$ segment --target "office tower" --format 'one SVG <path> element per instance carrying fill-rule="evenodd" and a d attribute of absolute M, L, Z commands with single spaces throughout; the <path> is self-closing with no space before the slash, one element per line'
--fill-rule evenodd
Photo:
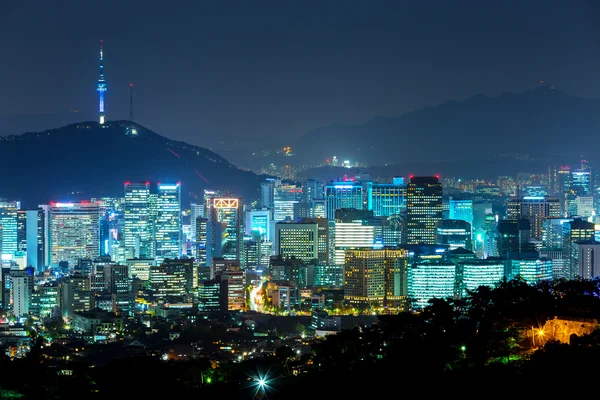
<path fill-rule="evenodd" d="M 195 252 L 196 256 L 195 258 L 199 266 L 207 266 L 207 239 L 208 219 L 203 217 L 197 217 L 195 221 L 196 229 L 195 246 L 196 248 Z"/>
<path fill-rule="evenodd" d="M 155 255 L 156 263 L 160 264 L 166 259 L 171 259 L 178 258 L 181 254 L 181 209 L 180 194 L 181 186 L 178 182 L 177 184 L 158 184 L 158 190 L 155 225 L 154 231 L 155 233 Z"/>
<path fill-rule="evenodd" d="M 265 182 L 261 183 L 261 206 L 268 209 L 274 209 L 274 190 L 275 186 L 281 184 L 281 181 L 269 178 Z"/>
<path fill-rule="evenodd" d="M 74 267 L 81 259 L 96 259 L 99 255 L 99 208 L 98 203 L 93 203 L 84 202 L 80 203 L 51 203 L 49 208 L 50 254 L 50 265 L 57 266 L 62 262 L 67 262 L 70 267 Z"/>
<path fill-rule="evenodd" d="M 21 205 L 16 202 L 0 201 L 0 254 L 5 257 L 13 257 L 18 250 L 18 212 Z"/>
<path fill-rule="evenodd" d="M 502 220 L 498 221 L 497 230 L 497 254 L 501 257 L 510 257 L 516 254 L 527 253 L 535 251 L 530 243 L 530 224 L 528 219 L 521 219 L 519 220 Z"/>
<path fill-rule="evenodd" d="M 150 273 L 150 267 L 154 265 L 155 262 L 154 259 L 130 259 L 126 261 L 126 263 L 128 270 L 128 277 L 131 279 L 139 279 L 143 281 L 148 281 Z"/>
<path fill-rule="evenodd" d="M 125 182 L 124 228 L 123 232 L 125 248 L 130 250 L 135 258 L 155 258 L 153 223 L 151 209 L 150 182 Z"/>
<path fill-rule="evenodd" d="M 63 318 L 72 318 L 74 313 L 89 311 L 93 308 L 93 298 L 91 294 L 91 283 L 89 277 L 86 277 L 80 274 L 75 274 L 67 278 L 61 283 L 60 289 L 61 305 L 62 314 Z"/>
<path fill-rule="evenodd" d="M 273 215 L 273 219 L 277 222 L 287 220 L 285 219 L 293 220 L 294 216 L 293 213 L 295 204 L 301 202 L 302 198 L 302 187 L 294 185 L 279 185 L 274 188 Z"/>
<path fill-rule="evenodd" d="M 481 286 L 485 286 L 493 288 L 503 280 L 505 271 L 504 261 L 497 258 L 483 259 L 463 259 L 457 262 L 457 281 L 459 284 L 458 297 L 468 297 L 470 292 L 477 290 Z"/>
<path fill-rule="evenodd" d="M 310 217 L 313 218 L 322 218 L 327 219 L 327 200 L 325 199 L 313 199 L 312 204 L 310 210 Z"/>
<path fill-rule="evenodd" d="M 262 240 L 256 235 L 254 234 L 250 237 L 247 236 L 244 238 L 245 264 L 242 269 L 257 270 L 264 271 L 269 265 L 269 259 L 273 250 L 272 242 Z"/>
<path fill-rule="evenodd" d="M 363 187 L 361 183 L 356 181 L 331 181 L 325 188 L 325 197 L 327 201 L 326 208 L 327 218 L 331 220 L 335 220 L 335 212 L 339 209 L 352 209 L 363 210 L 365 206 L 363 198 Z"/>
<path fill-rule="evenodd" d="M 393 183 L 390 184 L 367 182 L 367 209 L 373 211 L 374 216 L 379 217 L 389 217 L 393 215 L 402 215 L 406 209 L 406 185 L 404 185 L 403 179 L 399 178 Z"/>
<path fill-rule="evenodd" d="M 441 260 L 433 260 L 417 262 L 408 267 L 408 296 L 412 306 L 417 309 L 425 308 L 429 304 L 428 301 L 435 298 L 445 299 L 454 297 L 457 290 L 456 283 L 456 267 L 454 263 L 448 262 Z"/>
<path fill-rule="evenodd" d="M 473 200 L 456 200 L 451 198 L 449 201 L 449 219 L 454 220 L 462 220 L 467 222 L 473 226 L 474 221 Z"/>
<path fill-rule="evenodd" d="M 576 196 L 576 216 L 584 218 L 589 218 L 595 215 L 594 204 L 594 199 L 592 195 L 588 196 Z"/>
<path fill-rule="evenodd" d="M 239 265 L 230 264 L 216 275 L 221 278 L 222 285 L 226 285 L 227 303 L 227 311 L 241 311 L 245 309 L 246 302 L 245 289 L 245 274 Z"/>
<path fill-rule="evenodd" d="M 17 210 L 17 252 L 26 252 L 27 250 L 26 222 L 27 212 L 26 210 Z"/>
<path fill-rule="evenodd" d="M 345 255 L 344 278 L 344 300 L 352 304 L 366 304 L 393 307 L 405 307 L 407 298 L 407 286 L 406 273 L 408 257 L 408 251 L 403 249 L 362 249 L 360 250 L 346 250 Z"/>
<path fill-rule="evenodd" d="M 577 196 L 589 196 L 592 194 L 591 177 L 591 171 L 588 169 L 579 169 L 577 170 L 571 171 L 571 191 Z"/>
<path fill-rule="evenodd" d="M 508 204 L 508 208 L 507 219 L 528 219 L 530 223 L 531 229 L 530 233 L 532 239 L 541 241 L 543 238 L 543 229 L 545 220 L 550 217 L 560 217 L 561 215 L 559 198 L 546 196 L 524 196 L 512 198 Z"/>
<path fill-rule="evenodd" d="M 216 197 L 211 199 L 209 210 L 209 217 L 207 231 L 207 263 L 210 263 L 214 257 L 221 257 L 227 260 L 237 260 L 239 264 L 243 264 L 244 213 L 242 199 L 238 198 L 230 198 Z"/>
<path fill-rule="evenodd" d="M 253 234 L 256 234 L 264 240 L 268 240 L 271 241 L 272 239 L 271 227 L 273 219 L 272 214 L 274 213 L 270 210 L 265 209 L 261 210 L 254 210 L 246 212 L 245 224 L 245 234 L 249 236 Z"/>
<path fill-rule="evenodd" d="M 200 312 L 222 312 L 227 311 L 228 306 L 226 289 L 227 287 L 226 282 L 223 286 L 220 275 L 214 279 L 210 280 L 203 280 L 200 284 L 198 290 L 198 307 Z"/>
<path fill-rule="evenodd" d="M 411 177 L 407 189 L 407 240 L 408 244 L 435 244 L 436 225 L 442 218 L 442 185 L 437 177 Z"/>
<path fill-rule="evenodd" d="M 197 231 L 197 227 L 196 222 L 197 218 L 201 217 L 206 218 L 205 206 L 205 202 L 192 202 L 190 205 L 190 234 L 192 245 L 192 256 L 196 258 L 197 242 L 196 244 Z"/>
<path fill-rule="evenodd" d="M 152 266 L 150 270 L 150 286 L 155 295 L 162 298 L 169 296 L 183 296 L 192 292 L 193 288 L 197 286 L 194 282 L 193 259 L 182 259 L 180 260 L 167 260 L 162 264 L 158 266 Z"/>
<path fill-rule="evenodd" d="M 312 287 L 314 280 L 314 264 L 310 264 L 298 258 L 283 258 L 281 255 L 271 256 L 269 264 L 269 280 L 276 283 L 291 282 L 296 288 L 303 288 Z"/>
<path fill-rule="evenodd" d="M 438 222 L 436 230 L 436 244 L 444 244 L 449 246 L 450 250 L 454 250 L 458 248 L 463 248 L 467 250 L 472 250 L 472 241 L 471 239 L 472 235 L 470 223 L 463 220 L 455 220 L 450 219 L 446 220 L 442 220 Z"/>
<path fill-rule="evenodd" d="M 322 265 L 329 263 L 330 259 L 331 252 L 332 254 L 330 233 L 329 224 L 331 222 L 324 218 L 306 218 L 301 220 L 301 222 L 306 223 L 313 223 L 317 224 L 318 228 L 317 245 L 318 263 Z"/>
<path fill-rule="evenodd" d="M 541 281 L 552 279 L 552 264 L 551 260 L 537 257 L 518 257 L 507 260 L 505 275 L 507 280 L 514 279 L 519 276 L 529 284 L 534 285 Z"/>
<path fill-rule="evenodd" d="M 302 186 L 303 202 L 311 205 L 312 201 L 314 200 L 325 199 L 325 186 L 324 182 L 318 179 L 310 178 L 305 181 Z"/>
<path fill-rule="evenodd" d="M 543 238 L 542 242 L 545 249 L 563 249 L 563 224 L 573 221 L 573 219 L 552 217 L 545 220 L 543 231 Z M 592 228 L 593 230 L 593 223 Z"/>
<path fill-rule="evenodd" d="M 316 223 L 304 222 L 279 222 L 275 224 L 275 240 L 274 242 L 275 254 L 285 258 L 294 257 L 303 261 L 308 262 L 318 259 L 318 226 Z"/>
<path fill-rule="evenodd" d="M 373 248 L 375 241 L 375 226 L 371 223 L 373 218 L 372 211 L 364 210 L 342 209 L 338 209 L 335 214 L 335 225 L 333 237 L 334 243 L 334 265 L 345 265 L 345 250 L 360 249 Z"/>
<path fill-rule="evenodd" d="M 600 277 L 600 243 L 589 241 L 580 241 L 572 243 L 572 251 L 574 255 L 571 261 L 571 279 L 582 279 L 591 280 Z"/>
<path fill-rule="evenodd" d="M 110 294 L 117 293 L 127 293 L 131 291 L 130 277 L 129 269 L 128 265 L 106 265 L 103 270 L 104 278 L 105 288 Z"/>
<path fill-rule="evenodd" d="M 57 282 L 49 282 L 42 285 L 38 288 L 39 300 L 39 316 L 42 318 L 46 318 L 55 316 L 59 307 L 60 301 L 59 291 L 59 286 Z"/>
<path fill-rule="evenodd" d="M 575 219 L 568 221 L 561 225 L 562 227 L 562 235 L 563 243 L 562 247 L 565 248 L 569 247 L 571 242 L 576 242 L 580 241 L 589 242 L 595 240 L 595 225 L 592 223 L 580 218 L 575 218 Z"/>
<path fill-rule="evenodd" d="M 30 302 L 33 291 L 33 276 L 29 275 L 26 271 L 12 271 L 10 275 L 11 283 L 11 297 L 13 302 L 12 307 L 13 315 L 17 317 L 25 316 L 29 315 Z"/>

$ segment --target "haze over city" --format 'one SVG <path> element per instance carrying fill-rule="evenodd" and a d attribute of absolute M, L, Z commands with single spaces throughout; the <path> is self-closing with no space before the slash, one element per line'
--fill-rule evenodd
<path fill-rule="evenodd" d="M 598 37 L 598 3 L 591 1 L 466 1 L 459 4 L 443 1 L 340 1 L 184 2 L 175 6 L 159 1 L 106 1 L 99 3 L 72 1 L 56 3 L 6 1 L 1 6 L 0 42 L 6 62 L 0 66 L 3 95 L 0 100 L 0 134 L 15 134 L 31 130 L 39 130 L 92 118 L 96 100 L 92 86 L 97 64 L 97 47 L 101 38 L 105 43 L 107 78 L 111 84 L 106 104 L 112 120 L 127 119 L 129 112 L 129 83 L 134 83 L 136 121 L 173 139 L 222 150 L 287 137 L 296 137 L 323 125 L 361 123 L 379 116 L 396 116 L 405 112 L 479 94 L 492 96 L 531 89 L 542 80 L 570 94 L 595 99 L 600 91 Z M 43 126 L 46 120 L 58 125 Z M 76 109 L 80 115 L 67 114 Z"/>

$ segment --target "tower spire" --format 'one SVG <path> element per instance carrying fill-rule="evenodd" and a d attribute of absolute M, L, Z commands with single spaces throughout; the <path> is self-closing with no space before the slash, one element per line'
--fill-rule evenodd
<path fill-rule="evenodd" d="M 103 50 L 102 39 L 100 42 L 100 49 L 99 70 L 99 74 L 97 83 L 97 87 L 96 89 L 99 94 L 99 106 L 98 110 L 99 114 L 99 122 L 102 126 L 105 121 L 104 93 L 107 89 L 107 87 L 104 75 L 103 64 Z"/>

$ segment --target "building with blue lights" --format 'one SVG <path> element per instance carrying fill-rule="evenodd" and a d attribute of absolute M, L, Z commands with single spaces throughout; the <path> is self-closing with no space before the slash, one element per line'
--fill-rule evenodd
<path fill-rule="evenodd" d="M 174 184 L 158 184 L 158 193 L 156 206 L 155 237 L 156 248 L 155 253 L 156 262 L 159 266 L 166 259 L 173 259 L 178 258 L 181 254 L 181 201 L 180 197 L 181 189 L 181 185 L 178 183 Z"/>
<path fill-rule="evenodd" d="M 457 264 L 457 280 L 459 284 L 459 297 L 464 297 L 468 296 L 468 292 L 476 290 L 479 286 L 486 286 L 492 288 L 499 282 L 503 280 L 505 272 L 505 265 L 504 260 L 498 258 L 478 259 L 473 258 L 469 259 L 462 259 Z"/>
<path fill-rule="evenodd" d="M 104 74 L 103 65 L 103 48 L 101 44 L 100 49 L 100 57 L 99 74 L 96 89 L 99 94 L 99 106 L 98 110 L 99 116 L 99 122 L 101 126 L 105 123 L 105 109 L 104 94 L 107 90 L 107 86 Z"/>
<path fill-rule="evenodd" d="M 363 191 L 363 187 L 360 182 L 352 181 L 341 181 L 335 182 L 331 181 L 325 188 L 325 196 L 327 201 L 326 212 L 327 218 L 330 220 L 334 220 L 336 210 L 344 208 L 362 210 L 364 209 Z"/>
<path fill-rule="evenodd" d="M 449 201 L 449 219 L 454 220 L 462 220 L 468 222 L 472 227 L 474 218 L 473 209 L 473 200 L 455 200 L 451 198 Z"/>
<path fill-rule="evenodd" d="M 393 215 L 401 215 L 406 209 L 406 186 L 402 178 L 395 178 L 393 183 L 389 184 L 369 182 L 367 184 L 367 209 L 373 211 L 374 216 L 379 217 L 389 217 Z"/>
<path fill-rule="evenodd" d="M 417 262 L 408 267 L 408 296 L 412 306 L 417 309 L 421 309 L 427 306 L 430 299 L 439 298 L 441 299 L 454 298 L 458 288 L 455 263 L 436 260 Z"/>

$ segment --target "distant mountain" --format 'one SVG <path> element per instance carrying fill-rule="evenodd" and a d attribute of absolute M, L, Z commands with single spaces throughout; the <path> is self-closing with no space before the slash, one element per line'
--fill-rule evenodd
<path fill-rule="evenodd" d="M 29 206 L 54 200 L 82 200 L 98 196 L 122 196 L 124 181 L 182 182 L 182 195 L 186 200 L 197 196 L 201 197 L 204 188 L 228 190 L 234 195 L 242 195 L 246 203 L 258 197 L 260 184 L 264 177 L 239 169 L 220 156 L 206 149 L 166 138 L 130 121 L 113 121 L 102 126 L 95 122 L 83 122 L 41 132 L 0 137 L 0 158 L 4 166 L 0 172 L 0 197 L 21 200 Z"/>
<path fill-rule="evenodd" d="M 553 156 L 585 156 L 592 159 L 600 143 L 600 100 L 578 98 L 546 86 L 519 94 L 507 93 L 495 98 L 478 95 L 463 101 L 450 101 L 436 107 L 428 107 L 393 118 L 380 117 L 361 125 L 332 125 L 311 131 L 291 144 L 298 164 L 318 164 L 335 155 L 340 161 L 347 160 L 376 165 L 422 162 L 459 162 L 463 160 L 480 159 L 502 155 L 516 156 L 521 153 L 534 158 L 549 158 Z"/>

